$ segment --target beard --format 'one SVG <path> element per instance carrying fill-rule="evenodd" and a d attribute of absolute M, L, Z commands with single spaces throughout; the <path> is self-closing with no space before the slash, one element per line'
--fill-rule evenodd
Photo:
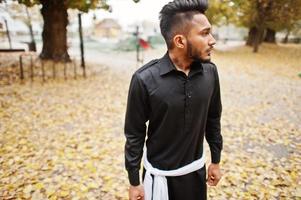
<path fill-rule="evenodd" d="M 201 54 L 202 53 L 198 51 L 198 50 L 191 42 L 187 41 L 187 57 L 193 60 L 193 62 L 208 62 L 211 60 L 209 59 L 202 59 Z"/>

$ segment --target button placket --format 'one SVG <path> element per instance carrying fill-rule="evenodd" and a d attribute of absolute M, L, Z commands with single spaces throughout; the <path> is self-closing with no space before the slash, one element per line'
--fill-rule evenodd
<path fill-rule="evenodd" d="M 187 86 L 188 80 L 186 76 L 183 82 L 183 88 L 184 92 L 183 90 L 184 98 L 184 132 L 186 132 L 187 126 L 186 127 L 187 117 L 188 117 L 187 114 L 187 106 L 188 102 L 187 93 Z"/>
<path fill-rule="evenodd" d="M 189 79 L 187 78 L 185 82 L 185 132 L 187 132 L 189 128 L 190 114 L 191 110 L 190 109 L 192 93 L 191 88 L 191 84 Z"/>
<path fill-rule="evenodd" d="M 190 99 L 192 96 L 191 85 L 189 79 L 187 80 L 186 89 L 186 93 L 188 98 Z"/>

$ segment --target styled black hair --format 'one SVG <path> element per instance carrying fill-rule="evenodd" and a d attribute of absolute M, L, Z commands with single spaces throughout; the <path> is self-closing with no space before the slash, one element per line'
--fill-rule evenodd
<path fill-rule="evenodd" d="M 168 49 L 172 49 L 173 45 L 173 44 L 172 40 L 174 35 L 180 30 L 183 32 L 187 31 L 186 27 L 188 23 L 187 22 L 191 20 L 195 14 L 201 13 L 204 14 L 208 7 L 208 3 L 207 0 L 175 0 L 171 2 L 170 2 L 164 6 L 160 12 L 160 17 L 159 15 L 160 23 L 160 27 L 161 33 L 165 40 L 167 45 Z"/>

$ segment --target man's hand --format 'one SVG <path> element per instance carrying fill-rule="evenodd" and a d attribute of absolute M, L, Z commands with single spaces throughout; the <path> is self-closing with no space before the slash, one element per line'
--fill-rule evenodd
<path fill-rule="evenodd" d="M 130 186 L 129 191 L 129 200 L 144 200 L 144 189 L 142 185 L 137 185 L 139 186 Z"/>
<path fill-rule="evenodd" d="M 216 186 L 221 178 L 222 176 L 220 169 L 219 164 L 217 164 L 211 163 L 208 168 L 208 177 L 207 179 L 208 185 L 212 186 Z"/>

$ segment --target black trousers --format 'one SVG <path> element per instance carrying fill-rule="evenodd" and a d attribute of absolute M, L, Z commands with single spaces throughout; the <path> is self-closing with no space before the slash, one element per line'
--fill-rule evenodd
<path fill-rule="evenodd" d="M 168 186 L 169 200 L 207 200 L 207 194 L 206 173 L 206 168 L 204 165 L 204 167 L 196 171 L 186 175 L 175 177 L 167 177 Z M 144 180 L 145 172 L 145 168 L 143 171 L 143 178 Z"/>

